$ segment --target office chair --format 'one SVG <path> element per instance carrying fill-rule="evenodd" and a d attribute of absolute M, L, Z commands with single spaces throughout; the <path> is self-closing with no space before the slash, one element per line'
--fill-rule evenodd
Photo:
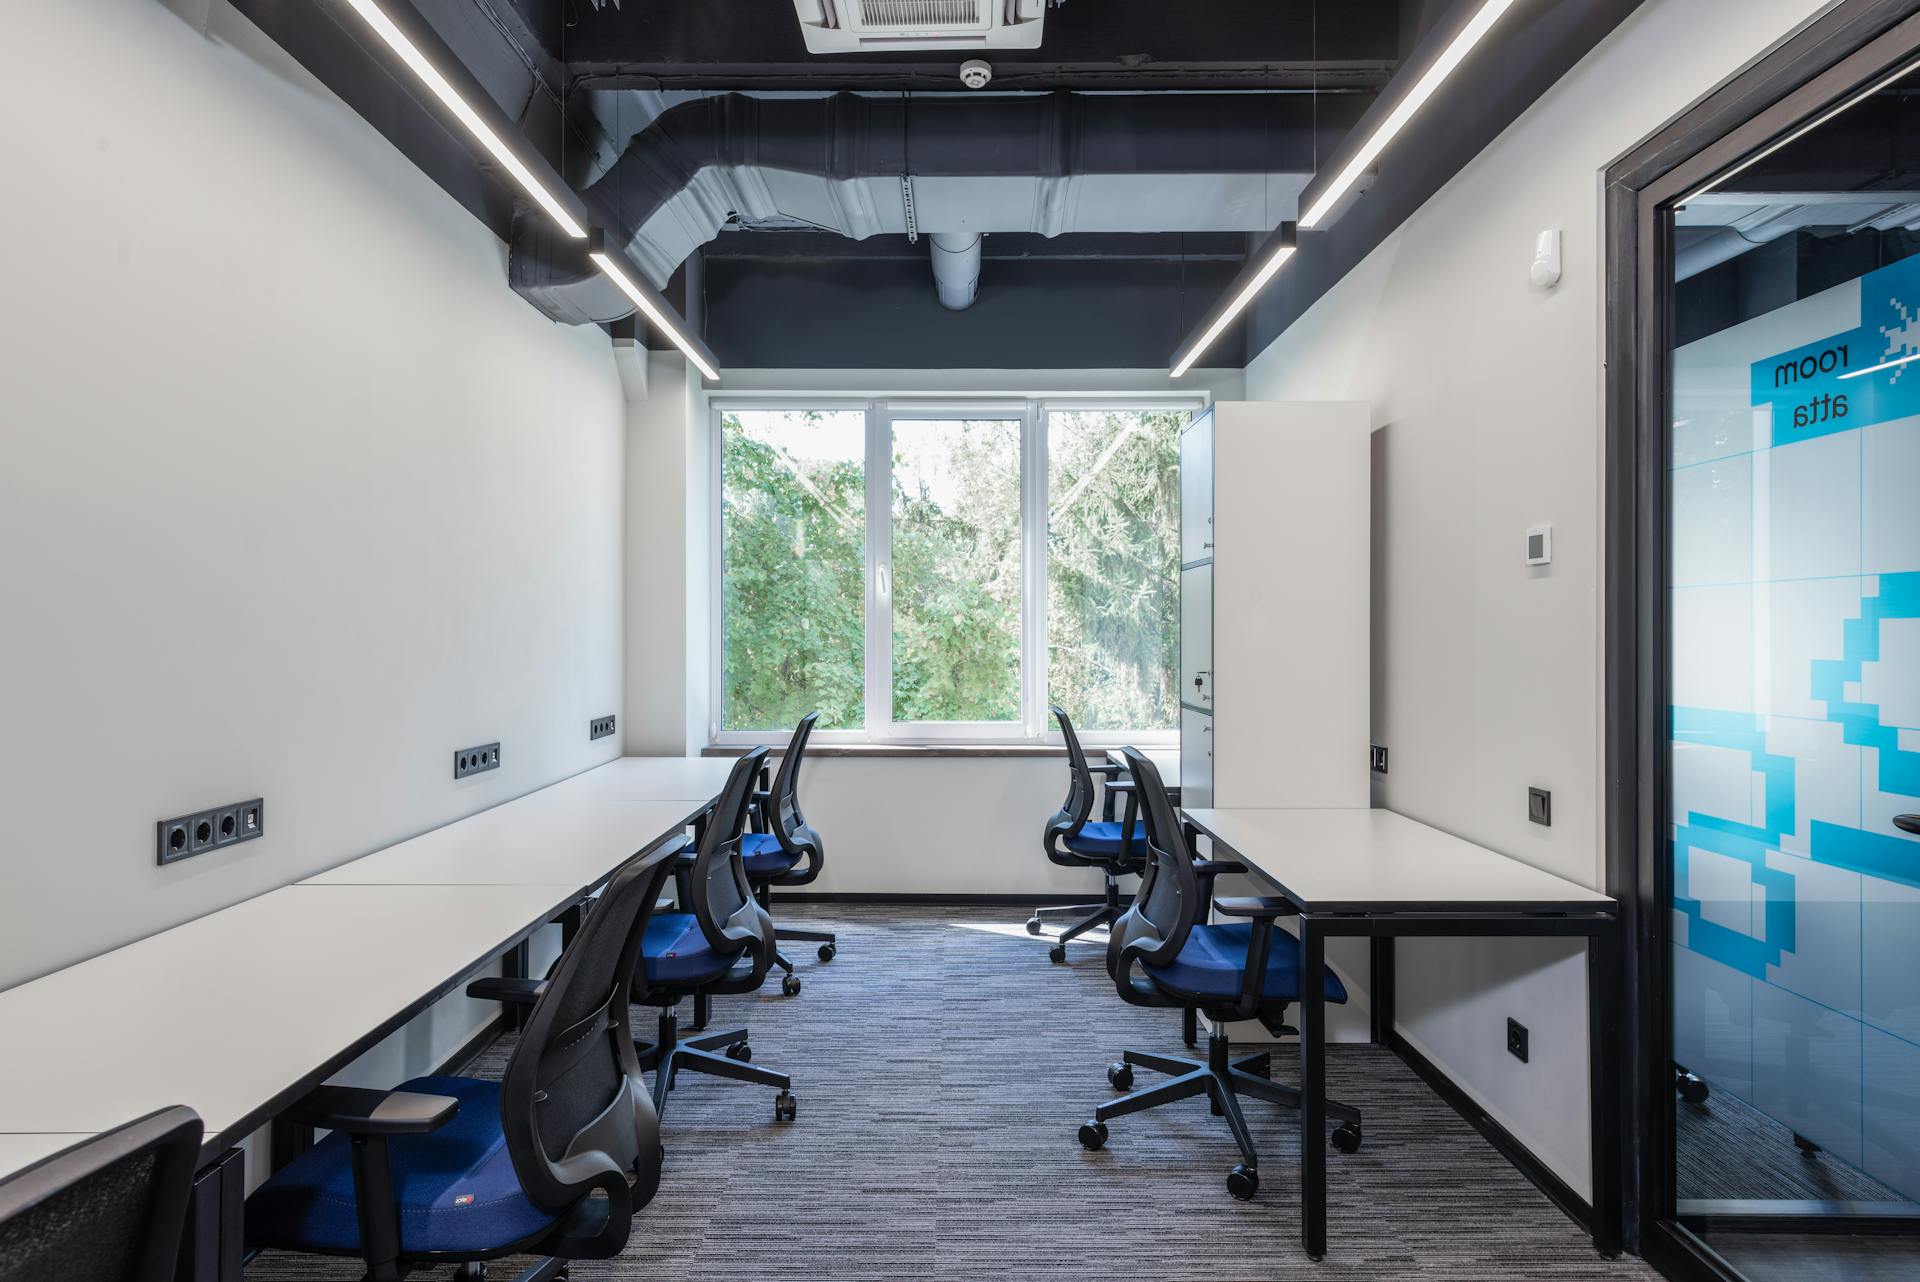
<path fill-rule="evenodd" d="M 161 1110 L 52 1155 L 0 1181 L 0 1282 L 39 1282 L 67 1278 L 101 1282 L 173 1282 L 202 1135 L 202 1122 L 192 1110 L 177 1106 Z"/>
<path fill-rule="evenodd" d="M 640 1002 L 661 1007 L 656 1041 L 638 1044 L 640 1064 L 654 1071 L 653 1101 L 661 1114 L 678 1071 L 698 1072 L 777 1088 L 775 1119 L 792 1121 L 797 1114 L 789 1076 L 750 1064 L 751 1052 L 746 1028 L 680 1040 L 675 1007 L 683 998 L 745 993 L 758 989 L 771 966 L 775 947 L 772 919 L 754 896 L 743 867 L 740 849 L 755 782 L 768 751 L 760 746 L 738 759 L 703 828 L 678 912 L 656 915 L 648 926 L 642 948 L 646 982 Z"/>
<path fill-rule="evenodd" d="M 482 982 L 469 991 L 513 1001 L 531 997 L 529 1014 L 499 1082 L 441 1075 L 417 1078 L 390 1092 L 326 1085 L 291 1108 L 289 1120 L 333 1132 L 274 1174 L 246 1201 L 249 1245 L 365 1259 L 367 1282 L 397 1282 L 416 1268 L 453 1262 L 461 1279 L 482 1279 L 486 1261 L 521 1254 L 540 1256 L 519 1282 L 556 1282 L 567 1277 L 569 1261 L 617 1256 L 628 1240 L 633 1213 L 657 1191 L 661 1159 L 658 1118 L 637 1062 L 628 1020 L 643 933 L 669 868 L 670 854 L 656 851 L 636 857 L 618 870 L 547 978 Z"/>
<path fill-rule="evenodd" d="M 1122 770 L 1118 765 L 1090 766 L 1067 714 L 1058 705 L 1050 709 L 1060 725 L 1069 758 L 1070 789 L 1061 809 L 1048 820 L 1043 834 L 1043 849 L 1052 862 L 1070 868 L 1100 868 L 1104 876 L 1105 898 L 1101 903 L 1038 908 L 1026 923 L 1029 934 L 1041 935 L 1047 915 L 1066 914 L 1082 918 L 1063 932 L 1049 952 L 1050 960 L 1057 964 L 1066 962 L 1066 943 L 1095 928 L 1116 921 L 1121 912 L 1118 878 L 1143 871 L 1146 850 L 1143 826 L 1133 818 L 1135 803 L 1131 797 L 1123 821 L 1089 821 L 1095 796 L 1094 776 L 1110 779 Z"/>
<path fill-rule="evenodd" d="M 761 769 L 760 786 L 751 799 L 755 831 L 743 833 L 741 840 L 742 864 L 759 904 L 771 912 L 771 888 L 805 885 L 818 878 L 825 856 L 819 834 L 808 824 L 797 801 L 797 782 L 801 760 L 819 715 L 817 710 L 800 719 L 769 789 L 766 784 L 764 762 Z M 775 938 L 819 943 L 817 954 L 822 963 L 832 960 L 837 952 L 836 936 L 831 932 L 775 927 Z M 799 992 L 801 984 L 790 961 L 776 949 L 772 963 L 785 971 L 781 990 L 789 997 Z"/>
<path fill-rule="evenodd" d="M 1214 1022 L 1205 1062 L 1132 1051 L 1107 1071 L 1116 1090 L 1131 1090 L 1135 1065 L 1174 1075 L 1172 1079 L 1103 1103 L 1078 1133 L 1083 1147 L 1098 1151 L 1110 1136 L 1106 1120 L 1204 1094 L 1226 1119 L 1244 1160 L 1228 1173 L 1228 1189 L 1237 1200 L 1252 1198 L 1258 1189 L 1257 1156 L 1237 1097 L 1242 1094 L 1298 1110 L 1299 1090 L 1272 1082 L 1270 1052 L 1234 1058 L 1224 1024 L 1256 1017 L 1277 1036 L 1296 1031 L 1283 1024 L 1286 1006 L 1299 999 L 1301 955 L 1297 938 L 1274 923 L 1294 910 L 1281 898 L 1241 897 L 1212 900 L 1212 882 L 1222 872 L 1246 872 L 1238 863 L 1193 860 L 1154 765 L 1134 749 L 1122 750 L 1139 789 L 1151 858 L 1133 905 L 1116 923 L 1109 941 L 1108 966 L 1121 998 L 1131 1004 L 1158 1008 L 1196 1006 Z M 1332 1133 L 1333 1146 L 1346 1154 L 1358 1150 L 1362 1137 L 1360 1112 L 1329 1099 L 1326 1113 L 1341 1123 Z M 1326 976 L 1325 1000 L 1344 1003 L 1347 992 L 1330 969 Z M 1202 919 L 1210 902 L 1219 913 L 1246 921 L 1208 925 Z"/>

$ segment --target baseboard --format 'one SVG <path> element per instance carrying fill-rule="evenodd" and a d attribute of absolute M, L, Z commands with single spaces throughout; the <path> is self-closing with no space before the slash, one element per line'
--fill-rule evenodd
<path fill-rule="evenodd" d="M 1028 907 L 1057 905 L 1074 902 L 1072 890 L 1049 894 L 1005 894 L 909 893 L 791 892 L 775 890 L 774 904 L 821 904 L 998 907 Z M 1085 896 L 1085 902 L 1096 902 L 1097 889 Z"/>
<path fill-rule="evenodd" d="M 1486 1111 L 1484 1107 L 1427 1058 L 1396 1030 L 1387 1044 L 1416 1074 L 1494 1147 L 1497 1151 L 1586 1232 L 1593 1233 L 1593 1213 L 1591 1205 L 1542 1162 L 1518 1139 Z"/>

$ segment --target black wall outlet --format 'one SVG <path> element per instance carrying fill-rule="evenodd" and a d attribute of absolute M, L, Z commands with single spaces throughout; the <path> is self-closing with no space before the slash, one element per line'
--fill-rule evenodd
<path fill-rule="evenodd" d="M 615 731 L 616 719 L 614 715 L 607 716 L 590 721 L 590 740 L 595 740 L 611 736 Z"/>
<path fill-rule="evenodd" d="M 1531 822 L 1545 826 L 1551 826 L 1551 793 L 1547 790 L 1536 788 L 1528 788 L 1528 815 Z"/>
<path fill-rule="evenodd" d="M 500 764 L 500 744 L 495 742 L 457 751 L 454 756 L 454 778 L 459 779 L 498 768 Z"/>
<path fill-rule="evenodd" d="M 1523 1063 L 1529 1060 L 1528 1029 L 1512 1018 L 1507 1019 L 1507 1050 Z"/>
<path fill-rule="evenodd" d="M 156 848 L 157 864 L 164 865 L 261 836 L 264 831 L 264 801 L 256 799 L 161 821 L 156 826 Z"/>
<path fill-rule="evenodd" d="M 1378 745 L 1371 745 L 1370 750 L 1370 768 L 1372 772 L 1383 774 L 1388 773 L 1388 748 Z"/>

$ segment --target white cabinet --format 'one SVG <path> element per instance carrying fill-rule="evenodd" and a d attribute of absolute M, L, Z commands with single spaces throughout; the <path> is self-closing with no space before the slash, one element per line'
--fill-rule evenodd
<path fill-rule="evenodd" d="M 1185 429 L 1182 438 L 1181 754 L 1183 803 L 1224 807 L 1363 807 L 1371 804 L 1368 767 L 1370 664 L 1370 412 L 1362 403 L 1219 402 Z"/>

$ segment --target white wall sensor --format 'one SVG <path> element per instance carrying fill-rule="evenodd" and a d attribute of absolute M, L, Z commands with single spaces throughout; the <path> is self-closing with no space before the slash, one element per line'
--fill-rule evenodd
<path fill-rule="evenodd" d="M 960 67 L 959 75 L 962 82 L 968 89 L 981 89 L 991 82 L 993 72 L 991 66 L 987 61 L 978 58 L 965 60 Z"/>
<path fill-rule="evenodd" d="M 1542 290 L 1552 289 L 1560 281 L 1562 274 L 1562 237 L 1559 229 L 1541 231 L 1536 240 L 1530 272 L 1530 280 L 1533 287 Z"/>
<path fill-rule="evenodd" d="M 1551 535 L 1552 525 L 1544 525 L 1529 528 L 1526 532 L 1526 565 L 1535 566 L 1550 564 L 1552 558 Z"/>

